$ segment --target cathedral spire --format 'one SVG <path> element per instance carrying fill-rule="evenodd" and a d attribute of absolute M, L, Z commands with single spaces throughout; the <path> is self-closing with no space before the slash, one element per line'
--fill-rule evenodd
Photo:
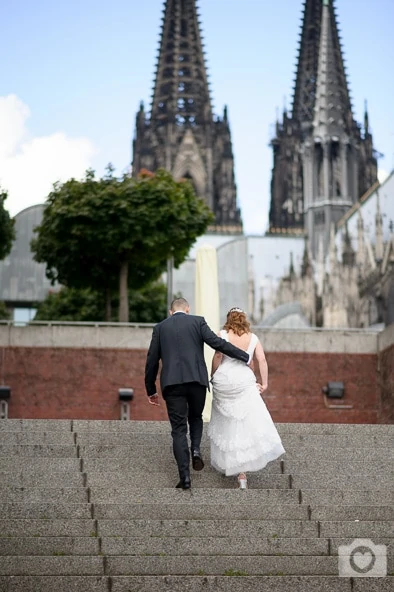
<path fill-rule="evenodd" d="M 292 112 L 292 118 L 298 121 L 302 128 L 308 129 L 314 118 L 315 101 L 317 95 L 318 73 L 322 66 L 322 53 L 326 54 L 331 63 L 326 64 L 335 71 L 336 90 L 340 95 L 340 101 L 346 112 L 351 113 L 351 107 L 336 18 L 334 0 L 305 0 L 298 57 Z M 331 85 L 331 80 L 327 80 L 328 84 Z"/>
<path fill-rule="evenodd" d="M 379 193 L 377 190 L 376 197 L 376 205 L 375 228 L 375 258 L 377 262 L 382 261 L 383 257 L 384 246 L 383 241 L 383 220 L 381 212 L 380 205 Z"/>
<path fill-rule="evenodd" d="M 357 228 L 357 246 L 356 261 L 359 268 L 361 270 L 365 262 L 365 252 L 366 254 L 365 240 L 364 225 L 362 216 L 360 208 L 358 209 Z"/>
<path fill-rule="evenodd" d="M 228 112 L 226 107 L 222 118 L 213 116 L 197 8 L 197 0 L 165 0 L 164 6 L 160 42 L 150 114 L 146 116 L 142 108 L 137 116 L 135 137 L 133 141 L 133 176 L 143 168 L 153 171 L 165 167 L 176 179 L 188 178 L 198 196 L 202 198 L 214 213 L 215 219 L 214 225 L 208 229 L 212 232 L 238 234 L 243 232 L 240 211 L 237 206 L 234 161 Z"/>
<path fill-rule="evenodd" d="M 333 0 L 323 0 L 318 63 L 313 124 L 315 135 L 323 137 L 341 133 L 345 129 L 351 127 L 352 117 L 351 108 L 336 25 L 334 12 L 331 8 Z"/>
<path fill-rule="evenodd" d="M 163 15 L 163 22 L 161 34 L 159 55 L 157 65 L 151 111 L 151 117 L 159 126 L 168 121 L 174 122 L 178 125 L 193 125 L 204 122 L 212 118 L 212 114 L 207 73 L 205 65 L 204 56 L 199 24 L 196 0 L 166 0 Z"/>

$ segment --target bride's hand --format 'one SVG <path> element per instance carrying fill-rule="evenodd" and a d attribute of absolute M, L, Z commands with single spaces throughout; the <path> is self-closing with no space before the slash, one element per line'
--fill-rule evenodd
<path fill-rule="evenodd" d="M 267 384 L 262 385 L 259 383 L 257 383 L 258 391 L 259 389 L 260 394 L 262 394 L 267 390 L 268 386 Z"/>

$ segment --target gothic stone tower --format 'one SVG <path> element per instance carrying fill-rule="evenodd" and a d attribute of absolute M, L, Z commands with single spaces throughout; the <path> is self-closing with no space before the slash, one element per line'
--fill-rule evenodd
<path fill-rule="evenodd" d="M 150 115 L 146 114 L 142 104 L 136 118 L 136 130 L 133 145 L 133 175 L 137 175 L 141 169 L 155 170 L 161 166 L 171 172 L 175 178 L 189 178 L 197 194 L 204 199 L 215 215 L 215 226 L 210 229 L 217 232 L 242 233 L 241 211 L 237 208 L 231 135 L 226 107 L 221 118 L 213 116 L 196 4 L 196 0 L 166 0 L 163 13 L 161 38 Z"/>
<path fill-rule="evenodd" d="M 324 252 L 327 252 L 331 223 L 337 222 L 343 214 L 377 180 L 377 165 L 366 113 L 363 133 L 353 117 L 337 25 L 334 0 L 305 0 L 297 69 L 291 116 L 284 113 L 282 124 L 277 123 L 275 137 L 272 142 L 274 154 L 274 163 L 271 187 L 270 232 L 307 232 L 312 253 L 316 258 L 320 234 L 323 239 Z"/>

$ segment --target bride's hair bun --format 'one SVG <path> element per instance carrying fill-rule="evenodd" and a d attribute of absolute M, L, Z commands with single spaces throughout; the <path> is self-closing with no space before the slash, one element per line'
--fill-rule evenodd
<path fill-rule="evenodd" d="M 245 311 L 238 307 L 234 307 L 229 310 L 227 314 L 227 319 L 223 329 L 228 330 L 226 331 L 232 330 L 235 334 L 240 335 L 250 332 L 250 324 L 247 319 Z"/>

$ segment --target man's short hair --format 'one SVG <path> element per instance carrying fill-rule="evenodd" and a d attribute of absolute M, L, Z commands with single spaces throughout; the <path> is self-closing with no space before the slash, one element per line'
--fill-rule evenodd
<path fill-rule="evenodd" d="M 188 301 L 185 298 L 181 297 L 182 298 L 177 298 L 172 301 L 171 304 L 171 310 L 174 311 L 180 309 L 184 309 L 188 307 L 189 305 Z"/>

